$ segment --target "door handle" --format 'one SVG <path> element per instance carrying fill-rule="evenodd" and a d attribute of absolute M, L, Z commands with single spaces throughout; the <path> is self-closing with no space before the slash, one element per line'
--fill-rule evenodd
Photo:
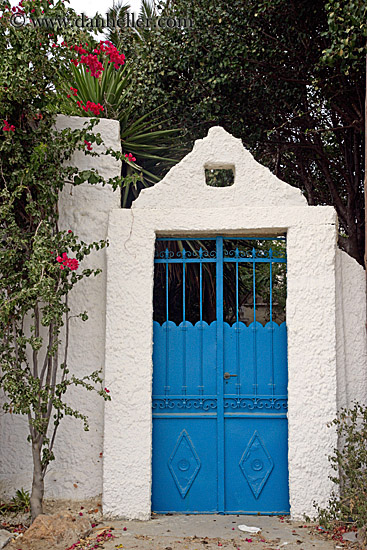
<path fill-rule="evenodd" d="M 227 372 L 225 372 L 223 376 L 225 380 L 227 380 L 231 378 L 232 377 L 237 377 L 237 375 L 235 374 L 231 374 Z"/>

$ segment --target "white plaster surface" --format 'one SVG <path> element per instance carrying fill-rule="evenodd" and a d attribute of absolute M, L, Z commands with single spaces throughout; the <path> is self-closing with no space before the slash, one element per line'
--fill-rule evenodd
<path fill-rule="evenodd" d="M 337 339 L 338 409 L 352 406 L 355 400 L 363 404 L 367 404 L 367 361 L 366 338 L 366 281 L 364 268 L 343 251 L 338 250 L 336 261 L 337 284 L 336 293 L 337 323 Z"/>
<path fill-rule="evenodd" d="M 46 478 L 46 498 L 59 498 L 82 499 L 100 494 L 102 490 L 102 461 L 103 415 L 104 402 L 102 398 L 81 388 L 69 393 L 69 402 L 76 408 L 89 416 L 90 431 L 85 433 L 80 420 L 65 418 L 60 426 L 55 450 L 56 460 L 50 466 Z M 88 310 L 89 319 L 84 323 L 78 319 L 71 319 L 69 355 L 69 369 L 80 377 L 104 366 L 106 257 L 104 249 L 87 257 L 82 267 L 102 268 L 103 272 L 96 277 L 92 277 L 78 283 L 70 298 L 73 313 Z M 85 243 L 106 238 L 108 215 L 111 209 L 120 207 L 120 194 L 108 187 L 94 186 L 85 183 L 75 188 L 67 184 L 60 198 L 60 229 L 72 229 Z M 0 462 L 1 466 L 0 481 L 0 491 L 2 495 L 13 496 L 16 489 L 22 487 L 30 489 L 32 474 L 32 466 L 30 448 L 26 441 L 27 427 L 25 418 L 1 414 L 0 419 Z M 81 170 L 95 167 L 106 178 L 119 176 L 121 167 L 112 157 L 102 156 L 93 158 L 78 150 L 70 162 Z M 102 118 L 94 130 L 100 133 L 107 146 L 120 151 L 119 122 Z M 87 118 L 58 116 L 57 129 L 69 127 L 76 130 L 89 120 Z M 92 146 L 97 151 L 103 150 L 103 146 Z"/>
<path fill-rule="evenodd" d="M 327 458 L 336 445 L 336 434 L 325 426 L 336 416 L 337 406 L 336 341 L 336 214 L 332 207 L 309 207 L 299 191 L 278 180 L 266 169 L 258 164 L 237 140 L 220 128 L 213 128 L 206 139 L 197 142 L 192 152 L 155 187 L 142 192 L 131 210 L 115 210 L 110 214 L 109 233 L 111 244 L 107 256 L 106 383 L 113 388 L 114 400 L 105 412 L 103 495 L 104 512 L 111 517 L 121 516 L 132 519 L 149 519 L 151 509 L 151 440 L 152 312 L 154 245 L 156 235 L 272 235 L 287 232 L 288 280 L 287 312 L 289 377 L 289 472 L 291 512 L 293 518 L 314 514 L 313 501 L 325 506 L 332 487 L 328 477 L 330 466 Z M 208 187 L 205 183 L 204 168 L 225 168 L 234 167 L 235 181 L 233 186 L 222 189 Z"/>
<path fill-rule="evenodd" d="M 280 180 L 265 167 L 256 162 L 250 152 L 243 147 L 241 140 L 233 137 L 220 127 L 212 127 L 209 131 L 207 137 L 196 141 L 192 151 L 178 164 L 173 167 L 161 182 L 154 186 L 154 192 L 151 188 L 143 190 L 133 204 L 133 208 L 176 208 L 196 208 L 236 206 L 243 204 L 254 206 L 273 205 L 306 206 L 306 199 L 302 195 L 300 190 L 289 185 Z M 234 183 L 231 187 L 217 188 L 207 186 L 205 180 L 205 168 L 232 168 L 234 172 Z"/>

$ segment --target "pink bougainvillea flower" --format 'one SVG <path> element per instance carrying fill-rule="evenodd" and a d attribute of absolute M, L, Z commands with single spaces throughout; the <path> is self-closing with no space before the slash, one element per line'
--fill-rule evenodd
<path fill-rule="evenodd" d="M 74 96 L 76 96 L 78 92 L 78 90 L 76 88 L 70 87 L 70 89 L 73 93 Z"/>
<path fill-rule="evenodd" d="M 5 120 L 3 120 L 4 124 L 3 131 L 6 132 L 14 132 L 15 130 L 15 126 L 13 125 L 9 125 L 9 123 Z"/>
<path fill-rule="evenodd" d="M 80 54 L 87 54 L 88 52 L 80 45 L 74 45 L 70 47 L 70 49 L 75 51 Z"/>
<path fill-rule="evenodd" d="M 88 100 L 86 105 L 83 105 L 81 101 L 78 100 L 76 104 L 86 112 L 90 111 L 91 112 L 96 116 L 97 116 L 101 113 L 100 112 L 104 110 L 103 106 L 100 103 L 96 104 Z"/>
<path fill-rule="evenodd" d="M 74 259 L 68 259 L 67 267 L 69 267 L 72 271 L 77 269 L 79 265 L 79 264 L 78 260 Z"/>
<path fill-rule="evenodd" d="M 79 263 L 77 259 L 68 258 L 67 254 L 63 252 L 62 256 L 59 256 L 55 259 L 61 264 L 59 268 L 63 270 L 66 266 L 67 267 L 72 271 L 73 271 L 79 268 Z"/>
<path fill-rule="evenodd" d="M 136 159 L 133 155 L 132 153 L 127 154 L 126 152 L 125 157 L 128 158 L 129 161 L 134 162 L 136 161 Z"/>
<path fill-rule="evenodd" d="M 97 55 L 89 54 L 87 55 L 82 55 L 80 59 L 80 63 L 85 65 L 86 69 L 85 68 L 86 72 L 90 72 L 91 76 L 97 78 L 101 75 L 104 70 L 104 68 L 102 64 L 98 59 Z"/>
<path fill-rule="evenodd" d="M 125 55 L 119 52 L 115 46 L 109 41 L 101 41 L 98 48 L 94 49 L 93 52 L 98 55 L 98 54 L 102 53 L 106 54 L 109 58 L 108 63 L 113 63 L 116 70 L 125 63 Z"/>

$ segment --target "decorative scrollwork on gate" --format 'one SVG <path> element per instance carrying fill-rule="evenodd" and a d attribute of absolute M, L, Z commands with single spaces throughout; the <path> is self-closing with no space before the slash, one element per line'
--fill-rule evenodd
<path fill-rule="evenodd" d="M 265 397 L 257 396 L 251 397 L 243 397 L 239 396 L 237 397 L 226 397 L 224 400 L 224 409 L 247 409 L 249 410 L 260 409 L 282 411 L 287 411 L 287 398 Z"/>
<path fill-rule="evenodd" d="M 196 259 L 200 261 L 207 259 L 216 259 L 216 250 L 208 250 L 204 248 L 200 248 L 199 250 L 188 250 L 184 249 L 180 250 L 171 250 L 167 249 L 162 251 L 155 251 L 155 260 L 166 260 L 168 261 L 174 259 L 191 260 Z"/>
<path fill-rule="evenodd" d="M 186 410 L 187 409 L 193 409 L 207 411 L 213 410 L 217 408 L 217 401 L 215 398 L 195 397 L 183 397 L 185 396 L 179 398 L 175 397 L 157 398 L 153 399 L 152 408 L 154 411 L 168 409 L 172 411 L 174 409 Z"/>

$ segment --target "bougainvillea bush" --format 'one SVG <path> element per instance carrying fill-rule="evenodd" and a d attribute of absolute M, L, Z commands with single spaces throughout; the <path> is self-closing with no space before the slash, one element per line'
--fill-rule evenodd
<path fill-rule="evenodd" d="M 123 183 L 121 190 L 121 207 L 130 207 L 132 202 L 138 195 L 141 189 L 153 185 L 160 180 L 182 155 L 178 139 L 179 133 L 177 129 L 169 129 L 169 120 L 163 117 L 163 106 L 157 106 L 144 113 L 138 111 L 132 97 L 135 84 L 132 66 L 121 51 L 110 40 L 92 41 L 73 45 L 62 42 L 61 46 L 71 49 L 73 56 L 65 66 L 62 113 L 89 117 L 96 116 L 115 119 L 120 122 L 121 147 L 125 161 L 122 166 Z"/>
<path fill-rule="evenodd" d="M 7 1 L 1 0 L 0 6 L 0 162 L 0 381 L 5 400 L 4 408 L 8 413 L 26 415 L 33 460 L 33 477 L 31 499 L 32 519 L 42 512 L 45 473 L 52 458 L 55 439 L 61 419 L 66 415 L 81 419 L 86 430 L 89 424 L 82 412 L 71 407 L 64 398 L 69 386 L 76 385 L 97 392 L 105 399 L 109 399 L 109 392 L 103 386 L 98 364 L 94 373 L 81 378 L 69 368 L 67 355 L 70 327 L 69 323 L 71 290 L 83 278 L 97 275 L 99 270 L 83 267 L 83 259 L 93 250 L 97 250 L 107 245 L 104 241 L 89 243 L 82 242 L 71 228 L 62 232 L 59 228 L 58 199 L 66 181 L 75 185 L 87 180 L 93 184 L 103 180 L 92 169 L 79 173 L 69 162 L 76 148 L 94 156 L 93 143 L 101 143 L 100 135 L 91 132 L 97 120 L 87 120 L 84 130 L 64 130 L 57 133 L 54 128 L 54 116 L 60 109 L 60 95 L 57 90 L 62 89 L 62 68 L 69 63 L 75 53 L 74 46 L 87 43 L 90 37 L 83 32 L 70 26 L 62 31 L 62 36 L 46 28 L 27 25 L 15 29 L 11 24 L 11 16 L 19 11 L 28 19 L 32 15 L 66 16 L 71 19 L 77 15 L 59 0 L 24 0 L 13 9 Z M 87 312 L 79 312 L 80 320 L 87 320 Z M 113 181 L 115 188 L 119 182 Z"/>

